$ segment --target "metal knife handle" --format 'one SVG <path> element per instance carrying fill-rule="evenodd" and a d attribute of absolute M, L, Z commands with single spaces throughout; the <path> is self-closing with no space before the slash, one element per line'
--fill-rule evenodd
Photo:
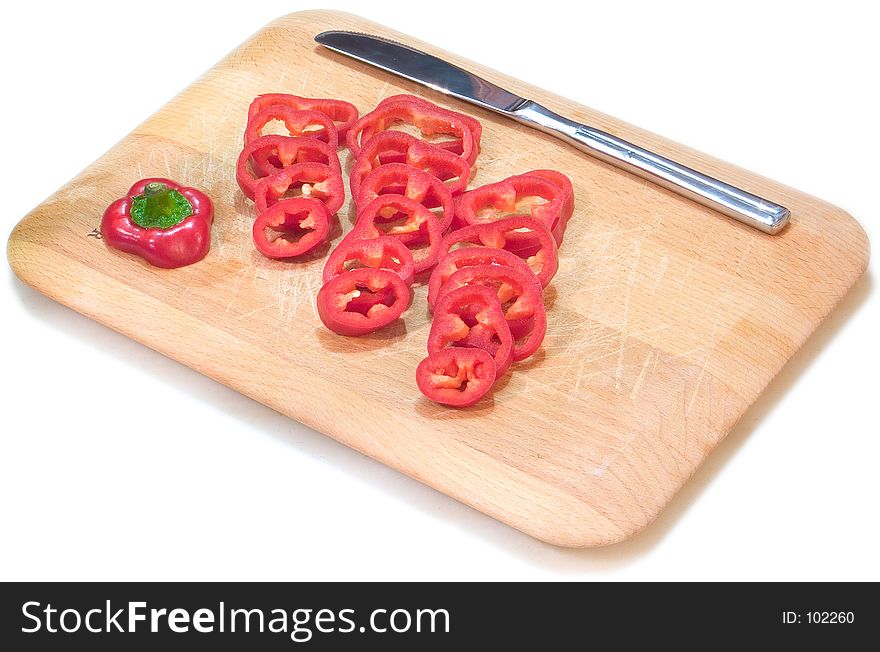
<path fill-rule="evenodd" d="M 785 207 L 709 176 L 605 132 L 568 119 L 535 102 L 526 101 L 504 112 L 511 118 L 561 138 L 590 155 L 630 172 L 769 234 L 777 234 L 790 220 L 790 211 Z"/>

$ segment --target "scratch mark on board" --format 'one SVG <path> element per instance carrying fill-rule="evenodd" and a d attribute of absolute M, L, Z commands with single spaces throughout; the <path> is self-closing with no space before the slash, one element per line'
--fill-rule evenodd
<path fill-rule="evenodd" d="M 635 400 L 638 394 L 643 382 L 649 365 L 654 357 L 654 352 L 652 348 L 648 353 L 643 363 L 638 377 L 632 388 L 630 395 L 630 400 Z"/>
<path fill-rule="evenodd" d="M 615 373 L 615 392 L 618 397 L 621 393 L 622 377 L 625 347 L 626 340 L 628 336 L 627 330 L 632 292 L 635 283 L 636 273 L 641 257 L 641 239 L 636 239 L 633 245 L 633 254 L 630 260 L 630 266 L 627 276 L 627 289 L 624 301 L 620 330 L 620 341 L 618 355 L 618 360 Z"/>

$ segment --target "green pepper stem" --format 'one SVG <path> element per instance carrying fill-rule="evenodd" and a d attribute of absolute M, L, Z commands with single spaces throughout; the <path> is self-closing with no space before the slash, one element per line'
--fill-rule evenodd
<path fill-rule="evenodd" d="M 151 182 L 145 186 L 143 192 L 133 198 L 130 213 L 132 221 L 144 228 L 153 228 L 168 229 L 178 224 L 193 213 L 193 206 L 186 197 L 178 191 L 161 182 Z"/>
<path fill-rule="evenodd" d="M 151 182 L 145 186 L 144 191 L 144 195 L 150 196 L 158 193 L 169 188 L 166 184 L 159 182 Z"/>

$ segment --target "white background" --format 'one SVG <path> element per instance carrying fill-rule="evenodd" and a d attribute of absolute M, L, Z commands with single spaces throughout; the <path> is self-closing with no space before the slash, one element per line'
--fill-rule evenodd
<path fill-rule="evenodd" d="M 562 550 L 540 543 L 287 419 L 43 297 L 19 283 L 8 268 L 0 272 L 2 364 L 0 459 L 0 577 L 7 579 L 524 579 L 880 579 L 878 383 L 878 303 L 870 271 L 652 526 L 626 543 L 599 550 Z M 443 2 L 336 2 L 333 8 L 346 9 L 836 203 L 857 217 L 875 241 L 880 234 L 877 197 L 879 178 L 878 16 L 868 3 L 839 2 L 812 7 L 807 3 L 587 3 L 575 11 L 556 3 Z M 2 233 L 248 36 L 278 15 L 314 6 L 292 2 L 177 2 L 141 3 L 4 2 L 0 16 Z"/>

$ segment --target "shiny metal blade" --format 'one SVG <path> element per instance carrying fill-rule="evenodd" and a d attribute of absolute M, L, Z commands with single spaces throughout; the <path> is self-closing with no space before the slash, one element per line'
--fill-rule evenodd
<path fill-rule="evenodd" d="M 318 43 L 343 54 L 438 91 L 505 115 L 521 123 L 548 133 L 595 157 L 671 190 L 771 235 L 780 232 L 789 221 L 791 214 L 787 208 L 611 134 L 562 116 L 536 102 L 522 98 L 474 74 L 422 51 L 384 38 L 348 31 L 326 31 L 314 37 Z"/>
<path fill-rule="evenodd" d="M 528 101 L 478 76 L 441 59 L 411 47 L 380 37 L 353 32 L 336 30 L 322 32 L 315 37 L 315 41 L 328 48 L 435 90 L 501 113 L 509 114 Z"/>

